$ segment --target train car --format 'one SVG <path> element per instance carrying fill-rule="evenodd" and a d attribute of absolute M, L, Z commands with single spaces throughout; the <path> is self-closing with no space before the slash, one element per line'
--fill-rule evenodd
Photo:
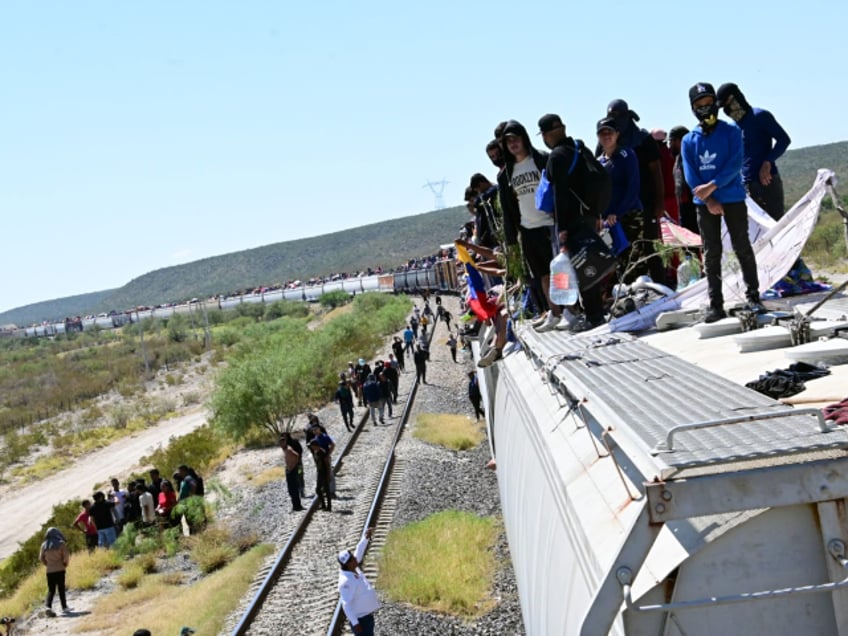
<path fill-rule="evenodd" d="M 231 310 L 244 303 L 269 303 L 285 300 L 299 302 L 317 302 L 324 293 L 342 290 L 352 295 L 367 292 L 400 293 L 415 293 L 423 289 L 448 291 L 458 289 L 454 260 L 437 262 L 432 267 L 402 272 L 353 277 L 313 285 L 222 297 L 209 301 L 192 301 L 187 303 L 134 310 L 122 314 L 102 315 L 83 319 L 74 325 L 73 330 L 110 329 L 151 318 L 167 319 L 178 313 L 189 316 L 194 312 L 202 311 L 202 307 L 211 302 L 221 310 Z M 66 323 L 60 322 L 47 324 L 28 327 L 19 330 L 21 337 L 39 337 L 66 334 Z"/>
<path fill-rule="evenodd" d="M 713 636 L 717 634 L 848 635 L 848 524 L 845 513 L 848 494 L 848 430 L 827 423 L 818 409 L 792 408 L 630 336 L 539 334 L 528 328 L 517 329 L 525 352 L 511 355 L 479 373 L 488 404 L 487 421 L 492 432 L 503 515 L 517 581 L 525 628 L 528 635 Z"/>

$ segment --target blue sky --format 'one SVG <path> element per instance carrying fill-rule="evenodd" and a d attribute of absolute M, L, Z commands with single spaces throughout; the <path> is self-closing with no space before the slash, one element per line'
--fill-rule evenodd
<path fill-rule="evenodd" d="M 848 139 L 846 85 L 836 74 L 844 68 L 846 3 L 840 1 L 776 2 L 442 2 L 214 2 L 87 2 L 4 0 L 0 5 L 0 220 L 0 311 L 57 297 L 117 287 L 151 270 L 215 255 L 432 210 L 435 197 L 423 184 L 447 179 L 444 195 L 447 205 L 459 204 L 469 175 L 479 170 L 494 175 L 483 151 L 498 120 L 516 118 L 533 130 L 542 113 L 559 112 L 573 136 L 594 140 L 594 125 L 612 98 L 626 98 L 646 128 L 693 124 L 686 93 L 695 81 L 737 82 L 752 104 L 770 109 L 791 135 L 794 148 Z"/>

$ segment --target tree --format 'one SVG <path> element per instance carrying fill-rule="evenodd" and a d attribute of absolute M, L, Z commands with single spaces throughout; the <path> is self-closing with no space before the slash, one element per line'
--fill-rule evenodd
<path fill-rule="evenodd" d="M 351 300 L 351 296 L 346 292 L 342 290 L 338 290 L 329 292 L 322 294 L 319 298 L 319 302 L 322 307 L 331 309 L 348 304 Z"/>
<path fill-rule="evenodd" d="M 256 425 L 270 432 L 275 438 L 290 429 L 293 419 L 310 407 L 326 399 L 326 391 L 322 383 L 317 382 L 311 368 L 313 361 L 308 347 L 280 347 L 277 339 L 272 339 L 275 343 L 234 362 L 220 374 L 218 381 L 218 389 L 212 397 L 213 425 L 234 439 L 243 439 Z"/>

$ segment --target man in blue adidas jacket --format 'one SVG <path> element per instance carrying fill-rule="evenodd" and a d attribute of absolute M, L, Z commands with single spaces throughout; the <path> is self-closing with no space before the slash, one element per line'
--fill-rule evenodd
<path fill-rule="evenodd" d="M 683 138 L 681 151 L 686 181 L 692 190 L 703 247 L 710 305 L 704 322 L 714 322 L 725 317 L 721 272 L 722 245 L 721 236 L 721 219 L 725 220 L 732 245 L 743 275 L 749 309 L 757 314 L 765 311 L 759 300 L 759 286 L 756 260 L 748 235 L 748 219 L 742 175 L 743 146 L 742 133 L 738 127 L 719 120 L 715 89 L 710 83 L 698 83 L 689 90 L 690 106 L 700 124 Z"/>

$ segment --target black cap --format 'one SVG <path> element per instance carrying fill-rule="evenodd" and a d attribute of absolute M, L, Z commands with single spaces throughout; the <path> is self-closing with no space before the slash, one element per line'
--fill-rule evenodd
<path fill-rule="evenodd" d="M 514 120 L 510 120 L 504 128 L 503 131 L 503 136 L 514 135 L 519 137 L 523 137 L 526 135 L 526 131 L 522 125 L 518 122 Z"/>
<path fill-rule="evenodd" d="M 613 99 L 608 105 L 607 110 L 607 114 L 611 116 L 618 116 L 629 115 L 629 117 L 635 121 L 639 121 L 639 116 L 629 108 L 628 103 L 622 99 Z"/>
<path fill-rule="evenodd" d="M 539 134 L 547 133 L 557 128 L 564 127 L 564 125 L 559 115 L 555 114 L 546 114 L 541 117 L 538 122 L 539 130 Z"/>
<path fill-rule="evenodd" d="M 724 83 L 719 88 L 716 94 L 717 102 L 721 105 L 731 96 L 738 96 L 741 92 L 738 86 L 734 83 Z"/>
<path fill-rule="evenodd" d="M 616 112 L 621 113 L 626 113 L 630 110 L 628 104 L 625 100 L 621 99 L 616 99 L 611 101 L 608 105 L 607 110 L 608 113 Z"/>
<path fill-rule="evenodd" d="M 674 126 L 669 132 L 668 137 L 670 140 L 677 139 L 682 139 L 690 131 L 684 126 Z"/>
<path fill-rule="evenodd" d="M 690 88 L 689 93 L 690 105 L 702 97 L 709 96 L 716 98 L 716 93 L 712 85 L 709 83 L 702 82 L 696 84 Z"/>
<path fill-rule="evenodd" d="M 618 131 L 618 127 L 616 123 L 615 118 L 611 117 L 605 117 L 597 122 L 596 127 L 596 133 L 600 133 L 604 129 L 610 129 L 614 131 Z"/>

